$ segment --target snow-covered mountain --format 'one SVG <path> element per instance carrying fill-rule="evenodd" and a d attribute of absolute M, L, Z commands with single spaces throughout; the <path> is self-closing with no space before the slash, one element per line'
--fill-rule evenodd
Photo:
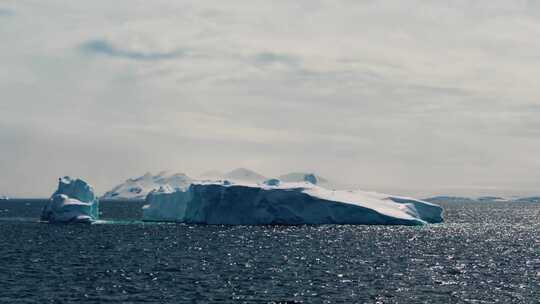
<path fill-rule="evenodd" d="M 423 200 L 433 203 L 486 203 L 509 202 L 540 202 L 540 198 L 538 197 L 511 198 L 507 198 L 498 196 L 487 196 L 473 197 L 471 198 L 467 197 L 445 196 L 436 196 L 434 197 L 426 198 Z"/>
<path fill-rule="evenodd" d="M 223 180 L 238 181 L 256 183 L 260 183 L 268 179 L 268 178 L 252 170 L 244 168 L 237 168 L 227 173 L 223 173 L 215 170 L 208 171 L 200 175 L 200 180 Z"/>
<path fill-rule="evenodd" d="M 507 199 L 502 197 L 494 196 L 482 196 L 475 199 L 480 202 L 505 202 L 510 201 Z"/>
<path fill-rule="evenodd" d="M 305 177 L 311 175 L 316 178 L 316 184 L 324 188 L 331 189 L 350 190 L 358 188 L 352 184 L 348 185 L 341 184 L 334 181 L 330 180 L 315 173 L 299 172 L 293 172 L 285 174 L 279 176 L 278 179 L 283 182 L 293 183 L 296 182 L 303 182 Z"/>
<path fill-rule="evenodd" d="M 238 168 L 224 174 L 218 171 L 214 170 L 204 173 L 197 179 L 192 178 L 182 173 L 170 174 L 166 171 L 161 172 L 156 175 L 149 173 L 136 178 L 131 178 L 120 184 L 104 194 L 100 199 L 143 199 L 153 190 L 157 190 L 162 187 L 168 187 L 172 189 L 186 189 L 194 180 L 226 180 L 257 183 L 264 182 L 267 178 L 260 174 L 251 170 L 243 168 Z"/>
<path fill-rule="evenodd" d="M 527 197 L 519 198 L 514 200 L 515 202 L 519 202 L 536 203 L 540 203 L 540 196 L 534 196 L 532 197 Z"/>
<path fill-rule="evenodd" d="M 465 197 L 451 196 L 446 196 L 442 195 L 440 196 L 436 196 L 422 199 L 426 201 L 437 204 L 440 203 L 448 202 L 453 203 L 472 203 L 476 202 L 476 200 L 472 198 Z"/>
<path fill-rule="evenodd" d="M 185 189 L 192 183 L 193 179 L 182 173 L 170 174 L 164 171 L 154 175 L 147 173 L 142 176 L 135 178 L 130 178 L 123 183 L 118 185 L 111 190 L 105 193 L 100 199 L 144 199 L 148 193 L 161 187 L 167 186 L 173 189 Z"/>
<path fill-rule="evenodd" d="M 217 170 L 212 170 L 202 173 L 199 177 L 200 179 L 207 180 L 214 180 L 223 179 L 224 173 Z"/>
<path fill-rule="evenodd" d="M 226 173 L 215 170 L 208 171 L 202 174 L 197 178 L 192 178 L 182 173 L 170 174 L 166 171 L 161 172 L 156 175 L 149 173 L 136 178 L 131 178 L 120 184 L 104 194 L 100 199 L 119 199 L 123 200 L 130 199 L 143 199 L 153 190 L 157 190 L 162 187 L 168 187 L 173 190 L 177 188 L 181 189 L 185 189 L 192 183 L 196 181 L 213 181 L 226 180 L 234 182 L 249 183 L 262 183 L 270 178 L 254 171 L 246 168 L 238 168 Z M 335 189 L 336 185 L 325 178 L 315 174 L 300 172 L 293 172 L 277 177 L 280 181 L 288 183 L 301 182 L 305 182 L 305 176 L 312 175 L 316 178 L 316 184 L 329 189 Z"/>
<path fill-rule="evenodd" d="M 329 180 L 325 178 L 313 173 L 299 172 L 292 172 L 287 174 L 281 175 L 277 178 L 283 182 L 300 182 L 304 181 L 305 176 L 308 175 L 313 174 L 317 180 L 317 184 L 328 184 Z"/>
<path fill-rule="evenodd" d="M 223 177 L 224 179 L 236 181 L 253 182 L 263 182 L 268 179 L 268 178 L 254 171 L 244 168 L 238 168 L 226 173 Z"/>

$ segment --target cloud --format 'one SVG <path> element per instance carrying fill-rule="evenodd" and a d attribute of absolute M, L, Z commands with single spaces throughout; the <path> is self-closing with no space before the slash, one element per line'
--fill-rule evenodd
<path fill-rule="evenodd" d="M 276 64 L 276 63 L 285 65 L 290 66 L 295 66 L 299 64 L 300 60 L 298 57 L 292 55 L 280 53 L 268 52 L 260 52 L 253 56 L 253 60 L 256 64 L 263 65 Z"/>
<path fill-rule="evenodd" d="M 187 55 L 187 50 L 179 49 L 169 52 L 147 52 L 124 49 L 115 46 L 107 40 L 97 39 L 88 41 L 80 45 L 80 50 L 86 53 L 91 53 L 113 57 L 125 58 L 134 60 L 149 61 L 169 60 L 184 57 Z"/>
<path fill-rule="evenodd" d="M 488 0 L 451 2 L 413 0 L 409 2 L 340 0 L 333 2 L 307 0 L 270 2 L 235 0 L 226 2 L 158 0 L 143 10 L 126 0 L 109 1 L 99 0 L 76 5 L 66 0 L 56 0 L 46 5 L 36 5 L 35 1 L 17 0 L 17 6 L 0 8 L 2 17 L 21 12 L 33 18 L 14 18 L 0 27 L 0 40 L 12 42 L 0 50 L 3 67 L 0 71 L 0 122 L 11 125 L 10 129 L 0 125 L 0 180 L 0 193 L 25 183 L 25 177 L 39 171 L 54 182 L 56 174 L 85 174 L 102 189 L 139 172 L 166 170 L 191 171 L 257 165 L 252 168 L 271 175 L 304 168 L 349 182 L 374 185 L 366 189 L 405 187 L 411 193 L 454 184 L 486 184 L 509 188 L 527 187 L 540 179 L 539 88 L 536 82 L 540 62 L 536 60 L 540 42 L 531 38 L 540 35 L 540 7 L 527 0 L 514 1 Z M 89 55 L 116 60 L 87 60 Z M 47 160 L 54 151 L 54 166 Z"/>
<path fill-rule="evenodd" d="M 16 13 L 12 10 L 8 9 L 0 8 L 0 17 L 7 17 L 12 16 Z"/>

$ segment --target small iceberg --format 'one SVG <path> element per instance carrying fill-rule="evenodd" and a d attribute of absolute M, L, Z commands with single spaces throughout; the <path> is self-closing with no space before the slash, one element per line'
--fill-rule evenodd
<path fill-rule="evenodd" d="M 185 190 L 166 187 L 150 192 L 146 198 L 146 204 L 143 208 L 143 221 L 167 221 L 198 224 L 261 225 L 346 224 L 389 225 L 419 225 L 442 222 L 442 208 L 434 204 L 410 198 L 386 195 L 372 192 L 325 189 L 317 185 L 317 177 L 307 174 L 302 182 L 286 183 L 273 179 L 260 183 L 237 183 L 228 181 L 194 182 Z"/>
<path fill-rule="evenodd" d="M 97 220 L 99 216 L 99 203 L 91 186 L 81 179 L 73 179 L 67 176 L 59 179 L 58 189 L 51 197 L 42 212 L 41 220 L 51 223 L 90 223 Z"/>

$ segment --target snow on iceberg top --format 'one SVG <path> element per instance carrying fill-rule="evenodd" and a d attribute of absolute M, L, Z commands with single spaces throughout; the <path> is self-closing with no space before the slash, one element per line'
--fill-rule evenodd
<path fill-rule="evenodd" d="M 58 194 L 62 194 L 74 199 L 87 203 L 92 203 L 96 199 L 93 187 L 81 179 L 74 179 L 68 176 L 64 176 L 66 177 L 59 178 L 59 182 L 57 190 L 53 193 L 52 197 Z"/>

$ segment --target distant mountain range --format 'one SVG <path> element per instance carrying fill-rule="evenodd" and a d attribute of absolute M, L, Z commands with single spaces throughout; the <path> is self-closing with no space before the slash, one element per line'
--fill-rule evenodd
<path fill-rule="evenodd" d="M 540 203 L 540 197 L 534 197 L 512 198 L 506 198 L 495 196 L 483 196 L 475 198 L 462 197 L 452 196 L 436 196 L 434 197 L 426 198 L 422 200 L 424 200 L 433 203 L 449 202 L 452 203 L 473 203 L 480 202 L 484 203 L 505 202 L 510 202 L 531 203 Z"/>
<path fill-rule="evenodd" d="M 148 193 L 161 187 L 168 187 L 182 189 L 186 188 L 192 183 L 193 179 L 182 173 L 170 174 L 164 171 L 152 176 L 152 173 L 147 173 L 140 177 L 127 179 L 125 182 L 118 185 L 111 190 L 106 192 L 101 198 L 104 199 L 144 199 Z"/>
<path fill-rule="evenodd" d="M 254 182 L 262 182 L 268 179 L 268 178 L 258 173 L 248 169 L 243 168 L 239 168 L 231 171 L 227 173 L 223 176 L 223 180 L 224 179 L 235 181 Z"/>
<path fill-rule="evenodd" d="M 540 203 L 540 196 L 532 196 L 534 197 L 529 197 L 519 198 L 512 201 L 519 202 L 523 202 L 536 203 Z"/>
<path fill-rule="evenodd" d="M 237 168 L 227 173 L 223 173 L 216 170 L 212 170 L 204 173 L 200 175 L 200 179 L 205 180 L 227 180 L 249 182 L 262 182 L 268 179 L 268 178 L 256 172 L 249 169 L 243 168 Z"/>
<path fill-rule="evenodd" d="M 422 200 L 426 201 L 437 204 L 437 203 L 444 202 L 468 202 L 472 203 L 477 201 L 476 200 L 471 198 L 464 197 L 448 196 L 437 196 L 433 197 L 425 198 Z"/>
<path fill-rule="evenodd" d="M 139 177 L 128 179 L 104 194 L 100 199 L 117 199 L 121 200 L 140 199 L 144 199 L 148 193 L 161 187 L 168 187 L 182 189 L 187 188 L 193 181 L 200 180 L 227 180 L 239 182 L 257 183 L 261 183 L 269 179 L 269 178 L 252 170 L 244 168 L 237 168 L 227 173 L 223 173 L 216 170 L 209 171 L 202 174 L 197 178 L 192 178 L 182 173 L 170 174 L 165 171 L 161 172 L 156 175 L 149 173 Z M 284 182 L 299 182 L 304 181 L 304 176 L 309 173 L 297 172 L 293 172 L 277 177 Z M 315 174 L 318 184 L 329 188 L 330 182 L 325 178 Z"/>
<path fill-rule="evenodd" d="M 212 179 L 210 180 L 218 179 L 222 178 L 225 174 L 222 172 L 216 170 L 212 170 L 203 173 L 199 176 L 201 180 L 202 179 Z"/>
<path fill-rule="evenodd" d="M 298 182 L 303 181 L 305 176 L 310 173 L 302 172 L 294 172 L 286 174 L 285 174 L 278 177 L 278 179 L 284 182 Z M 325 178 L 318 175 L 314 174 L 318 182 L 318 184 L 326 184 L 330 182 Z"/>

